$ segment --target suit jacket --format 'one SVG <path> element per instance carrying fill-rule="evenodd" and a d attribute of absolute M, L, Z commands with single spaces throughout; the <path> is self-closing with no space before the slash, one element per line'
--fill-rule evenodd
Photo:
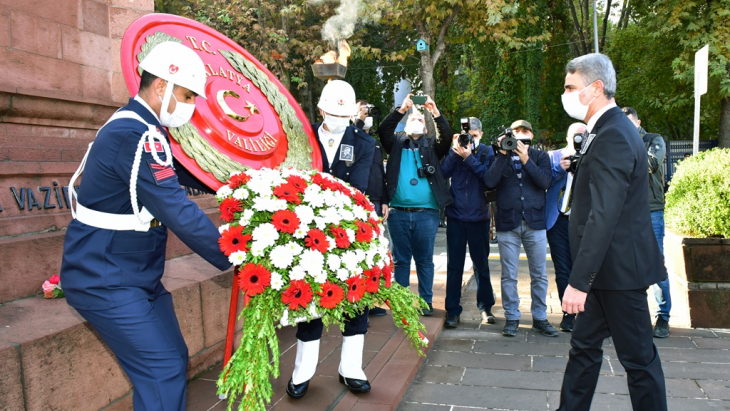
<path fill-rule="evenodd" d="M 564 154 L 564 149 L 559 149 L 548 153 L 551 161 L 552 177 L 552 182 L 546 194 L 546 229 L 550 230 L 556 222 L 559 215 L 559 206 L 560 194 L 566 186 L 568 173 L 560 166 L 560 162 Z"/>
<path fill-rule="evenodd" d="M 333 161 L 328 168 L 328 162 L 323 145 L 319 140 L 319 129 L 322 122 L 311 125 L 314 129 L 323 159 L 323 171 L 332 175 L 348 183 L 365 194 L 367 190 L 370 176 L 370 170 L 373 163 L 376 142 L 374 138 L 355 126 L 348 126 L 345 131 Z M 353 148 L 353 161 L 340 161 L 341 151 L 344 144 Z"/>
<path fill-rule="evenodd" d="M 177 171 L 158 167 L 151 153 L 143 150 L 137 181 L 137 197 L 140 207 L 145 206 L 163 225 L 145 232 L 108 230 L 89 226 L 75 219 L 70 222 L 65 235 L 63 259 L 60 273 L 67 301 L 71 306 L 82 309 L 97 310 L 118 307 L 137 300 L 155 298 L 167 292 L 160 281 L 164 271 L 168 229 L 172 230 L 186 245 L 221 271 L 232 265 L 218 247 L 220 235 L 216 227 L 196 203 L 190 200 L 178 179 Z M 147 129 L 146 125 L 134 119 L 117 119 L 100 130 L 89 153 L 78 195 L 79 204 L 96 211 L 117 214 L 133 214 L 129 188 L 132 165 L 140 138 Z M 137 101 L 130 99 L 129 104 L 121 109 L 135 112 L 148 123 L 156 126 L 166 138 L 167 133 L 152 113 Z M 159 158 L 165 160 L 164 152 L 158 152 Z"/>
<path fill-rule="evenodd" d="M 645 288 L 667 278 L 665 266 L 653 230 L 649 211 L 648 186 L 647 152 L 638 131 L 618 107 L 607 110 L 599 119 L 591 133 L 595 135 L 582 157 L 575 178 L 569 230 L 573 265 L 569 282 L 572 287 L 587 293 L 591 288 L 610 290 L 632 290 Z"/>

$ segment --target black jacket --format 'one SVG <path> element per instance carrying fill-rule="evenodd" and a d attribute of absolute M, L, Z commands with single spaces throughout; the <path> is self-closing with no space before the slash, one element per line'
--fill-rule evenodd
<path fill-rule="evenodd" d="M 368 186 L 367 190 L 365 193 L 371 201 L 375 201 L 387 204 L 388 200 L 385 196 L 386 191 L 385 176 L 383 165 L 382 146 L 375 140 L 375 148 L 372 165 L 370 171 Z M 364 121 L 358 118 L 355 124 L 356 127 L 362 129 L 367 135 L 368 133 L 363 130 L 364 125 Z"/>
<path fill-rule="evenodd" d="M 633 290 L 644 289 L 667 278 L 667 272 L 653 231 L 649 208 L 648 190 L 649 180 L 647 151 L 637 130 L 619 108 L 615 107 L 605 112 L 598 120 L 586 141 L 587 146 L 578 166 L 574 183 L 569 231 L 573 264 L 569 284 L 576 289 L 587 292 L 592 288 L 608 290 Z"/>
<path fill-rule="evenodd" d="M 322 171 L 330 174 L 346 182 L 363 193 L 367 192 L 371 166 L 373 163 L 375 140 L 366 133 L 355 126 L 348 126 L 346 129 L 334 158 L 333 164 L 329 167 L 324 148 L 319 140 L 319 134 L 318 134 L 321 122 L 312 125 L 319 144 L 322 157 L 323 168 Z M 352 162 L 339 160 L 343 144 L 353 147 L 354 158 Z"/>
<path fill-rule="evenodd" d="M 416 140 L 412 140 L 403 132 L 395 133 L 396 126 L 405 115 L 393 110 L 381 123 L 378 129 L 379 136 L 384 149 L 389 155 L 386 173 L 386 195 L 389 201 L 396 192 L 399 177 L 402 152 L 405 142 L 410 140 L 418 147 L 423 165 L 433 165 L 436 169 L 436 173 L 427 177 L 433 194 L 440 208 L 448 206 L 453 203 L 446 180 L 441 171 L 439 162 L 448 152 L 452 142 L 452 130 L 443 115 L 434 119 L 440 134 L 440 141 L 435 137 L 428 137 L 424 136 Z"/>
<path fill-rule="evenodd" d="M 538 230 L 546 230 L 546 218 L 545 211 L 546 191 L 550 186 L 552 179 L 551 163 L 549 157 L 545 152 L 529 147 L 528 152 L 529 159 L 526 164 L 522 165 L 522 179 L 517 178 L 510 152 L 506 155 L 498 151 L 495 159 L 484 177 L 484 182 L 488 189 L 497 189 L 497 212 L 495 218 L 495 224 L 497 231 L 509 231 L 518 227 L 524 217 L 531 228 Z"/>

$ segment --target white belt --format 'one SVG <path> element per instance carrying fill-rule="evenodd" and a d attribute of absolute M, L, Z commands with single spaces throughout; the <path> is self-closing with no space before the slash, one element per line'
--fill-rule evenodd
<path fill-rule="evenodd" d="M 75 180 L 82 174 L 93 143 L 90 143 L 86 153 L 79 167 L 70 180 L 69 189 L 72 216 L 84 224 L 103 229 L 126 231 L 136 231 L 147 232 L 151 226 L 157 226 L 153 224 L 154 216 L 144 207 L 139 211 L 137 200 L 136 185 L 143 147 L 145 142 L 150 144 L 152 156 L 159 165 L 168 166 L 172 164 L 172 155 L 168 143 L 155 126 L 148 124 L 137 114 L 131 111 L 117 111 L 100 129 L 116 119 L 134 119 L 148 126 L 148 131 L 143 134 L 138 144 L 134 159 L 130 181 L 130 192 L 131 202 L 134 214 L 115 214 L 100 212 L 86 208 L 76 201 L 76 208 L 73 207 L 74 198 L 77 197 L 74 187 Z M 166 157 L 165 161 L 160 160 L 155 149 L 155 140 L 160 142 Z"/>

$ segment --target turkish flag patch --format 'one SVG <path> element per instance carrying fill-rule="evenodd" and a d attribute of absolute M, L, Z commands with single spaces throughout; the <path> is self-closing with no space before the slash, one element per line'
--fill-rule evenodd
<path fill-rule="evenodd" d="M 160 165 L 153 159 L 149 159 L 147 162 L 154 180 L 156 184 L 160 185 L 169 181 L 177 180 L 176 174 L 174 170 L 171 166 L 166 166 Z"/>
<path fill-rule="evenodd" d="M 163 152 L 162 143 L 158 142 L 154 142 L 154 150 L 157 152 Z M 145 142 L 144 145 L 144 149 L 146 153 L 150 153 L 153 151 L 149 142 Z"/>

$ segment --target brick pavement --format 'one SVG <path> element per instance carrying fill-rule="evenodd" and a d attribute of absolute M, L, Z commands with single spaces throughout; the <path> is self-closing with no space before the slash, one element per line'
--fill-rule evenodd
<path fill-rule="evenodd" d="M 526 260 L 520 260 L 519 289 L 521 300 L 522 319 L 518 335 L 514 338 L 502 337 L 501 332 L 504 322 L 499 287 L 499 260 L 490 258 L 491 278 L 498 299 L 493 313 L 497 316 L 497 325 L 481 324 L 475 302 L 475 286 L 471 282 L 462 300 L 464 311 L 459 328 L 452 330 L 443 330 L 397 409 L 401 411 L 462 411 L 484 409 L 513 410 L 554 410 L 558 407 L 563 373 L 569 349 L 570 333 L 562 333 L 556 338 L 548 338 L 531 331 L 529 280 Z M 655 339 L 662 360 L 666 381 L 669 409 L 679 411 L 730 410 L 730 330 L 699 330 L 673 327 L 669 339 Z M 619 362 L 611 342 L 609 338 L 604 345 L 604 362 L 591 410 L 631 410 L 624 369 Z M 550 283 L 548 302 L 549 320 L 556 326 L 560 320 L 560 310 L 552 264 L 547 264 Z"/>

